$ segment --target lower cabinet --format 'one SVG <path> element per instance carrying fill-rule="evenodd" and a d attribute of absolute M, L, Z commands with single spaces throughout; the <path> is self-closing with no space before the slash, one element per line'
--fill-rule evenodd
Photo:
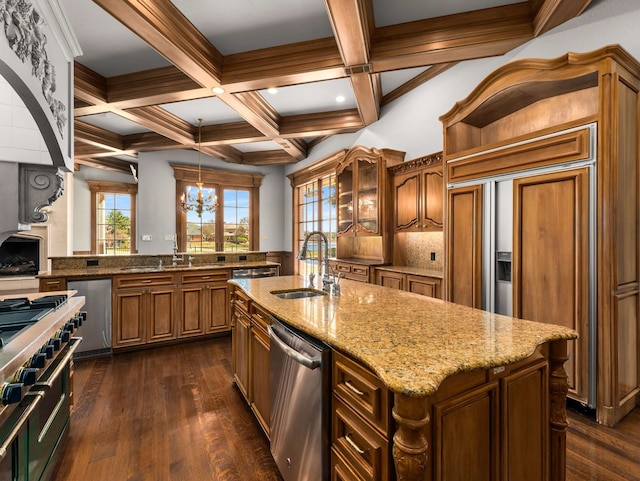
<path fill-rule="evenodd" d="M 371 269 L 369 266 L 340 260 L 341 261 L 337 261 L 329 261 L 329 265 L 336 275 L 341 274 L 341 278 L 367 283 L 371 282 L 370 276 L 371 274 Z"/>
<path fill-rule="evenodd" d="M 232 364 L 234 381 L 254 413 L 265 434 L 269 437 L 270 429 L 270 343 L 268 331 L 269 315 L 259 306 L 252 303 L 241 289 L 232 288 L 231 296 Z"/>
<path fill-rule="evenodd" d="M 112 343 L 114 349 L 176 339 L 176 329 L 176 294 L 175 279 L 173 274 L 148 275 L 142 276 L 114 276 Z"/>
<path fill-rule="evenodd" d="M 203 271 L 183 273 L 179 274 L 180 278 L 180 286 L 178 290 L 179 318 L 178 337 L 183 338 L 229 330 L 228 292 L 227 281 L 230 276 L 228 270 L 216 270 L 214 271 Z"/>
<path fill-rule="evenodd" d="M 442 299 L 442 280 L 436 277 L 424 276 L 386 270 L 375 269 L 375 276 L 376 284 L 400 290 L 403 290 L 431 297 Z"/>

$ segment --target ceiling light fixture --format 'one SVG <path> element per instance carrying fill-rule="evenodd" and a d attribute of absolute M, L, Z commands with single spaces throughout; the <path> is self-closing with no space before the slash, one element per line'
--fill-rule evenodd
<path fill-rule="evenodd" d="M 272 94 L 273 95 L 277 93 L 278 91 L 278 89 L 274 87 L 272 87 L 267 89 L 268 93 Z"/>
<path fill-rule="evenodd" d="M 203 192 L 203 184 L 201 181 L 201 132 L 202 118 L 198 118 L 198 172 L 197 193 L 195 197 L 192 197 L 191 192 L 191 187 L 187 186 L 187 194 L 183 193 L 181 197 L 181 207 L 184 212 L 195 211 L 199 217 L 202 217 L 203 212 L 205 211 L 212 213 L 216 212 L 219 205 L 217 197 L 212 195 L 211 188 L 205 199 Z"/>
<path fill-rule="evenodd" d="M 212 88 L 212 92 L 216 94 L 222 94 L 226 91 L 221 87 L 217 86 Z"/>
<path fill-rule="evenodd" d="M 336 102 L 338 103 L 342 103 L 346 100 L 344 96 L 342 95 L 338 95 L 336 98 Z"/>

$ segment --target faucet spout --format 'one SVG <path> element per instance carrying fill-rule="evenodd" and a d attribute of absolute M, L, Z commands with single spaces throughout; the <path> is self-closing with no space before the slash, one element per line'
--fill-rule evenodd
<path fill-rule="evenodd" d="M 312 231 L 306 235 L 301 248 L 296 257 L 299 260 L 306 260 L 308 253 L 308 243 L 311 238 L 317 235 L 323 243 L 324 241 L 324 252 L 322 262 L 322 278 L 323 290 L 330 291 L 333 284 L 335 284 L 335 273 L 330 276 L 329 255 L 329 241 L 326 235 L 321 231 Z"/>

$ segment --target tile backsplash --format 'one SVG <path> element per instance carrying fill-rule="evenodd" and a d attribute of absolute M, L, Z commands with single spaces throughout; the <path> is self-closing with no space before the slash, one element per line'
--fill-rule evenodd
<path fill-rule="evenodd" d="M 443 258 L 444 254 L 443 241 L 443 232 L 428 232 L 426 233 L 408 233 L 406 239 L 406 257 L 408 266 L 425 268 L 439 270 L 443 270 Z M 431 261 L 431 253 L 435 252 L 435 260 Z"/>

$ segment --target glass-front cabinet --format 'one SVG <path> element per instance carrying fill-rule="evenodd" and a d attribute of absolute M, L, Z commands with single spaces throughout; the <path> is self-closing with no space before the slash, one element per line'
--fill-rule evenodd
<path fill-rule="evenodd" d="M 375 235 L 381 235 L 381 220 L 382 210 L 380 206 L 383 201 L 386 174 L 385 150 L 357 148 L 351 150 L 344 158 L 337 170 L 338 210 L 338 235 L 358 236 Z"/>

